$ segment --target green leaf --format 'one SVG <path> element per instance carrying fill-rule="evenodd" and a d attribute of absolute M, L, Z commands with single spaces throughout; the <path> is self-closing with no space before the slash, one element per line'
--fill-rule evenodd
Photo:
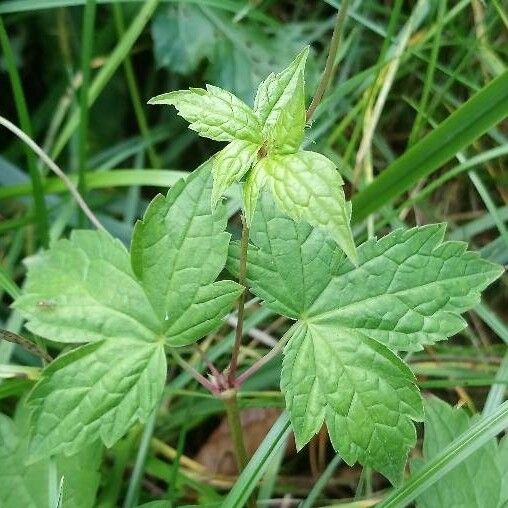
<path fill-rule="evenodd" d="M 277 209 L 271 196 L 265 193 L 259 201 L 250 232 L 251 245 L 248 252 L 248 270 L 247 274 L 249 285 L 254 293 L 265 301 L 266 305 L 275 312 L 296 319 L 304 315 L 331 280 L 332 270 L 344 259 L 335 243 L 329 239 L 323 230 L 311 228 L 308 224 L 292 220 Z M 227 267 L 234 273 L 238 274 L 239 247 L 238 243 L 231 243 Z"/>
<path fill-rule="evenodd" d="M 307 46 L 299 53 L 291 64 L 284 70 L 277 74 L 272 73 L 259 85 L 254 104 L 254 110 L 263 126 L 263 134 L 266 140 L 271 138 L 275 147 L 282 153 L 295 152 L 299 147 L 303 138 L 305 123 L 304 82 L 304 70 L 309 50 Z"/>
<path fill-rule="evenodd" d="M 346 202 L 342 186 L 343 181 L 333 162 L 323 155 L 313 152 L 301 151 L 294 154 L 282 155 L 274 155 L 264 158 L 258 163 L 259 169 L 267 175 L 267 182 L 270 187 L 278 206 L 294 220 L 304 220 L 313 226 L 325 229 L 332 237 L 351 260 L 356 263 L 357 257 L 354 241 L 349 223 L 350 217 L 350 207 Z"/>
<path fill-rule="evenodd" d="M 213 161 L 212 170 L 214 178 L 212 196 L 211 198 L 212 206 L 216 206 L 218 201 L 227 189 L 236 181 L 240 181 L 247 171 L 256 163 L 259 146 L 248 141 L 237 140 L 230 143 L 223 149 L 214 156 Z"/>
<path fill-rule="evenodd" d="M 150 99 L 149 104 L 166 104 L 175 106 L 180 116 L 190 122 L 190 128 L 202 136 L 219 141 L 233 141 L 238 139 L 261 144 L 261 126 L 257 117 L 249 106 L 232 94 L 220 88 L 207 84 L 206 89 L 194 88 L 188 90 L 176 91 L 163 94 Z"/>
<path fill-rule="evenodd" d="M 390 349 L 420 349 L 422 345 L 440 340 L 465 326 L 459 314 L 476 305 L 481 291 L 502 273 L 502 268 L 482 259 L 460 242 L 443 242 L 444 226 L 435 225 L 397 231 L 379 240 L 373 239 L 358 247 L 358 267 L 342 256 L 333 242 L 327 241 L 324 232 L 301 223 L 295 223 L 275 207 L 270 197 L 262 196 L 252 222 L 246 278 L 253 293 L 264 299 L 268 307 L 298 321 L 297 332 L 286 346 L 281 385 L 286 397 L 298 445 L 303 446 L 325 421 L 335 448 L 348 463 L 359 462 L 379 470 L 393 482 L 400 480 L 407 453 L 415 441 L 412 421 L 421 419 L 421 406 L 412 373 Z M 238 272 L 238 244 L 232 243 L 227 267 L 234 272 Z M 371 433 L 369 425 L 381 428 Z M 365 436 L 373 436 L 369 442 Z"/>
<path fill-rule="evenodd" d="M 48 459 L 27 465 L 28 453 L 28 437 L 27 418 L 19 418 L 19 411 L 14 421 L 0 413 L 0 485 L 9 487 L 0 489 L 0 507 L 5 508 L 37 508 L 49 506 L 48 483 L 50 464 Z M 67 508 L 92 508 L 100 481 L 98 469 L 103 455 L 98 446 L 92 446 L 71 457 L 56 457 L 56 464 L 58 478 L 64 477 L 63 488 L 63 505 Z"/>
<path fill-rule="evenodd" d="M 216 38 L 214 26 L 199 7 L 195 5 L 181 3 L 165 6 L 159 10 L 152 20 L 152 38 L 154 42 L 154 53 L 158 67 L 166 67 L 172 71 L 186 75 L 194 72 L 203 59 L 212 57 Z"/>
<path fill-rule="evenodd" d="M 87 344 L 61 356 L 45 369 L 41 378 L 30 395 L 28 403 L 32 410 L 32 440 L 30 446 L 30 452 L 32 462 L 57 453 L 73 454 L 83 447 L 100 439 L 110 448 L 137 421 L 145 422 L 161 396 L 166 376 L 166 361 L 162 343 L 144 343 L 140 341 L 127 339 L 117 339 Z"/>
<path fill-rule="evenodd" d="M 502 475 L 506 469 L 507 463 L 502 461 L 502 455 L 498 452 L 498 448 L 495 438 L 491 440 L 470 456 L 451 471 L 441 477 L 436 483 L 417 498 L 417 508 L 447 508 L 453 506 L 458 506 L 466 508 L 474 508 L 480 506 L 487 508 L 495 508 L 504 506 L 501 501 Z M 455 409 L 436 397 L 430 397 L 425 404 L 425 411 L 426 415 L 423 450 L 423 458 L 412 463 L 412 470 L 417 471 L 422 469 L 428 461 L 436 456 L 457 437 L 465 432 L 470 426 L 470 418 L 463 409 Z"/>
<path fill-rule="evenodd" d="M 224 206 L 220 204 L 212 213 L 211 206 L 212 178 L 206 167 L 192 174 L 185 182 L 181 181 L 171 189 L 166 197 L 160 195 L 153 200 L 141 221 L 136 224 L 131 247 L 132 266 L 162 324 L 162 332 L 168 344 L 174 346 L 192 343 L 214 329 L 220 323 L 242 291 L 239 285 L 231 281 L 214 282 L 225 265 L 230 236 L 225 230 L 227 219 Z"/>
<path fill-rule="evenodd" d="M 466 251 L 467 245 L 462 242 L 443 242 L 445 226 L 439 224 L 412 228 L 408 230 L 399 229 L 379 240 L 373 239 L 358 247 L 359 265 L 355 268 L 349 261 L 345 263 L 308 312 L 313 321 L 326 324 L 336 323 L 343 327 L 359 331 L 383 343 L 394 350 L 414 351 L 455 334 L 467 326 L 460 314 L 474 307 L 480 301 L 480 293 L 503 273 L 503 268 L 483 259 L 475 252 Z"/>
<path fill-rule="evenodd" d="M 401 479 L 408 452 L 416 443 L 416 433 L 412 420 L 422 421 L 423 417 L 423 405 L 411 370 L 393 353 L 380 343 L 360 333 L 338 327 L 312 324 L 306 325 L 302 324 L 291 338 L 285 349 L 281 382 L 295 434 L 297 448 L 301 448 L 320 430 L 322 423 L 326 422 L 333 446 L 345 461 L 352 466 L 356 462 L 369 465 L 383 474 L 393 483 L 398 483 Z"/>
<path fill-rule="evenodd" d="M 129 254 L 123 245 L 105 232 L 93 231 L 74 231 L 69 240 L 58 240 L 52 248 L 30 263 L 24 293 L 13 305 L 28 321 L 25 326 L 34 333 L 54 341 L 77 343 L 116 338 L 137 339 L 143 341 L 154 341 L 161 331 L 161 326 L 146 296 L 135 277 L 130 265 Z"/>
<path fill-rule="evenodd" d="M 248 227 L 251 227 L 252 220 L 259 196 L 266 183 L 267 177 L 266 173 L 263 170 L 262 166 L 256 165 L 248 175 L 243 187 L 243 203 L 245 220 Z"/>
<path fill-rule="evenodd" d="M 164 342 L 173 346 L 188 344 L 204 336 L 220 324 L 244 288 L 231 281 L 215 281 L 225 264 L 230 236 L 225 230 L 226 216 L 222 203 L 212 212 L 211 205 L 212 179 L 209 167 L 204 166 L 189 177 L 186 182 L 180 181 L 165 196 L 156 197 L 135 229 L 131 257 L 123 245 L 104 232 L 90 231 L 74 232 L 69 240 L 61 240 L 30 265 L 24 294 L 14 304 L 28 320 L 26 327 L 45 338 L 62 342 L 89 342 L 89 344 L 61 356 L 48 367 L 30 395 L 29 404 L 33 409 L 32 453 L 34 460 L 60 452 L 73 453 L 87 444 L 100 439 L 108 446 L 113 445 L 137 420 L 144 422 L 154 408 L 162 392 L 166 377 Z"/>

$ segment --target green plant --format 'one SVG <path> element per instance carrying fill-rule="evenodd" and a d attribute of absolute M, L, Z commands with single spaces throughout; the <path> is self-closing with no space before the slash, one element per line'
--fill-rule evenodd
<path fill-rule="evenodd" d="M 225 90 L 212 86 L 156 96 L 150 103 L 174 105 L 199 135 L 230 143 L 207 164 L 176 184 L 166 195 L 155 198 L 134 230 L 130 252 L 104 231 L 76 231 L 30 262 L 25 289 L 14 305 L 27 319 L 26 327 L 35 334 L 55 342 L 84 344 L 61 355 L 47 366 L 26 402 L 32 411 L 30 461 L 61 453 L 75 453 L 100 439 L 110 448 L 138 421 L 144 422 L 157 408 L 166 377 L 166 351 L 203 386 L 225 401 L 240 469 L 245 468 L 246 458 L 238 416 L 237 392 L 242 383 L 283 349 L 284 355 L 281 383 L 298 448 L 303 447 L 325 422 L 334 448 L 348 464 L 360 463 L 374 468 L 396 485 L 401 480 L 409 450 L 416 444 L 414 421 L 424 420 L 423 403 L 410 367 L 397 355 L 417 350 L 455 334 L 466 326 L 460 314 L 478 304 L 481 291 L 502 274 L 502 268 L 467 250 L 464 242 L 443 242 L 445 227 L 441 224 L 396 230 L 379 240 L 372 238 L 355 248 L 350 225 L 351 207 L 344 197 L 341 177 L 332 161 L 320 154 L 300 149 L 305 130 L 304 69 L 307 50 L 302 51 L 287 69 L 264 80 L 259 87 L 253 109 Z M 244 286 L 261 298 L 269 309 L 295 322 L 271 352 L 243 372 L 238 373 L 238 355 L 243 330 Z M 220 373 L 213 365 L 208 379 L 183 360 L 177 348 L 192 344 L 218 327 L 239 297 L 238 325 L 229 368 Z M 236 181 L 242 183 L 244 224 L 241 242 L 230 242 L 221 196 Z M 216 280 L 225 266 L 240 281 Z"/>

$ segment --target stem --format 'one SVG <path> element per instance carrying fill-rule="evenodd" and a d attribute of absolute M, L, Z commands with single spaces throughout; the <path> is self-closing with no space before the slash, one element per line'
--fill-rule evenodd
<path fill-rule="evenodd" d="M 53 360 L 51 356 L 43 349 L 33 342 L 28 340 L 21 336 L 12 332 L 6 330 L 0 329 L 0 338 L 15 344 L 18 344 L 26 350 L 36 355 L 41 358 L 44 362 L 49 363 Z"/>
<path fill-rule="evenodd" d="M 246 450 L 244 441 L 239 409 L 236 389 L 234 388 L 221 393 L 221 398 L 223 399 L 227 415 L 229 428 L 230 433 L 234 448 L 238 471 L 240 473 L 244 470 L 248 462 Z M 251 496 L 246 504 L 250 508 L 255 508 L 256 505 L 254 500 Z"/>
<path fill-rule="evenodd" d="M 313 115 L 328 87 L 333 76 L 334 66 L 338 48 L 340 41 L 345 21 L 348 8 L 349 0 L 343 0 L 338 12 L 330 44 L 329 52 L 327 58 L 324 71 L 312 101 L 307 111 L 306 120 L 309 121 Z"/>
<path fill-rule="evenodd" d="M 242 373 L 238 377 L 236 381 L 237 385 L 240 385 L 244 382 L 278 354 L 280 353 L 285 345 L 293 335 L 297 328 L 296 324 L 295 326 L 290 327 L 287 331 L 274 347 L 265 355 L 257 361 Z"/>
<path fill-rule="evenodd" d="M 173 357 L 178 364 L 188 373 L 200 384 L 206 389 L 210 391 L 211 393 L 216 394 L 218 393 L 218 389 L 212 382 L 207 379 L 201 374 L 191 365 L 187 362 L 172 348 L 169 348 L 170 352 Z"/>
<path fill-rule="evenodd" d="M 245 306 L 245 295 L 246 291 L 245 288 L 239 298 L 238 307 L 238 314 L 235 338 L 230 366 L 228 376 L 228 380 L 231 387 L 235 386 L 236 371 L 238 366 L 238 359 L 243 333 L 244 310 Z M 244 215 L 242 215 L 242 226 L 241 249 L 240 256 L 239 279 L 239 284 L 245 286 L 248 245 L 249 237 L 249 229 L 246 223 Z"/>

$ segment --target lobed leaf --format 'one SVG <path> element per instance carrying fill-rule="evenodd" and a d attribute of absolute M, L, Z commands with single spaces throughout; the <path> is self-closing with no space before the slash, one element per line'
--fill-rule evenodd
<path fill-rule="evenodd" d="M 87 231 L 74 232 L 69 240 L 60 240 L 30 267 L 24 294 L 14 304 L 28 319 L 27 328 L 48 339 L 66 342 L 88 342 L 90 343 L 61 356 L 48 367 L 30 395 L 29 404 L 33 411 L 32 461 L 61 452 L 72 453 L 99 439 L 111 447 L 137 420 L 144 422 L 159 400 L 166 378 L 164 343 L 175 346 L 192 343 L 219 326 L 243 288 L 233 281 L 215 281 L 225 264 L 230 236 L 225 230 L 226 216 L 223 204 L 211 211 L 212 177 L 205 165 L 184 182 L 177 183 L 165 196 L 155 197 L 142 220 L 135 227 L 130 260 L 127 250 L 105 232 Z"/>
<path fill-rule="evenodd" d="M 227 218 L 222 204 L 212 211 L 211 206 L 212 178 L 206 166 L 191 175 L 186 181 L 182 181 L 171 189 L 166 197 L 160 196 L 154 199 L 146 211 L 143 219 L 136 224 L 133 235 L 131 253 L 133 270 L 141 283 L 162 325 L 162 334 L 166 337 L 167 343 L 173 346 L 191 343 L 205 335 L 218 325 L 243 290 L 238 284 L 228 281 L 211 286 L 225 265 L 230 237 L 225 231 Z"/>
<path fill-rule="evenodd" d="M 187 90 L 175 91 L 159 95 L 149 100 L 148 104 L 164 104 L 176 106 L 179 115 L 190 123 L 189 127 L 200 135 L 218 141 L 233 141 L 238 139 L 260 144 L 262 142 L 261 127 L 258 118 L 249 106 L 229 92 L 212 85 L 207 85 L 206 89 L 194 88 Z"/>
<path fill-rule="evenodd" d="M 372 467 L 383 474 L 394 484 L 400 482 L 408 452 L 416 444 L 416 433 L 412 420 L 422 421 L 423 417 L 423 405 L 411 370 L 390 350 L 378 342 L 358 332 L 333 326 L 302 323 L 286 345 L 281 380 L 298 448 L 302 448 L 320 429 L 324 420 L 327 425 L 331 441 L 335 449 L 350 466 L 357 462 Z"/>
<path fill-rule="evenodd" d="M 13 305 L 28 320 L 25 326 L 33 333 L 54 341 L 76 343 L 118 338 L 134 339 L 147 342 L 154 341 L 161 332 L 160 322 L 135 276 L 130 265 L 129 254 L 123 245 L 105 232 L 95 231 L 74 231 L 70 238 L 57 241 L 52 248 L 30 263 L 23 295 L 17 299 Z"/>
<path fill-rule="evenodd" d="M 362 332 L 395 350 L 413 351 L 457 333 L 467 325 L 459 315 L 472 308 L 479 302 L 481 292 L 502 274 L 504 268 L 483 259 L 476 252 L 466 251 L 467 245 L 461 242 L 443 242 L 445 226 L 439 224 L 412 228 L 408 230 L 399 229 L 379 240 L 373 239 L 360 246 L 358 250 L 359 260 L 358 268 L 347 261 L 309 310 L 312 321 L 329 324 L 338 322 L 341 326 Z"/>
<path fill-rule="evenodd" d="M 28 403 L 32 410 L 32 438 L 30 446 L 30 455 L 32 462 L 57 453 L 72 454 L 100 439 L 110 448 L 136 421 L 145 422 L 162 394 L 166 376 L 166 361 L 162 343 L 148 343 L 127 339 L 117 339 L 87 344 L 60 356 L 45 369 L 41 378 L 31 393 Z"/>
<path fill-rule="evenodd" d="M 253 218 L 247 268 L 247 280 L 254 293 L 266 301 L 266 306 L 300 322 L 285 348 L 281 387 L 285 394 L 298 446 L 303 446 L 326 422 L 333 446 L 349 464 L 356 462 L 374 467 L 395 483 L 400 480 L 408 451 L 415 443 L 414 421 L 422 418 L 421 401 L 410 370 L 391 350 L 413 350 L 442 339 L 465 326 L 459 314 L 477 304 L 481 290 L 502 274 L 502 268 L 482 259 L 475 253 L 466 251 L 465 244 L 458 242 L 443 242 L 444 226 L 436 225 L 396 231 L 379 240 L 373 239 L 358 247 L 358 267 L 342 256 L 334 243 L 326 239 L 324 231 L 310 229 L 308 225 L 294 222 L 276 208 L 269 197 L 263 196 Z M 234 272 L 238 271 L 238 244 L 232 243 L 227 267 Z"/>

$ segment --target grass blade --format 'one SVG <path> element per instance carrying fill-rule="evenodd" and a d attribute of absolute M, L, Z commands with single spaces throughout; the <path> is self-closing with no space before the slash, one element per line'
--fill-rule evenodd
<path fill-rule="evenodd" d="M 280 447 L 284 445 L 287 437 L 290 431 L 290 425 L 288 415 L 285 411 L 277 420 L 244 470 L 237 480 L 222 504 L 222 508 L 234 508 L 244 506 L 265 470 L 270 464 L 272 459 L 276 454 Z"/>
<path fill-rule="evenodd" d="M 414 499 L 447 473 L 508 426 L 508 401 L 497 408 L 495 412 L 489 416 L 480 419 L 464 433 L 456 439 L 422 469 L 410 477 L 408 481 L 399 488 L 395 489 L 389 496 L 378 505 L 379 508 L 396 508 L 409 505 Z"/>
<path fill-rule="evenodd" d="M 0 18 L 0 43 L 4 56 L 12 88 L 15 103 L 21 128 L 29 137 L 32 137 L 32 128 L 24 95 L 19 74 L 16 65 L 10 42 L 1 17 Z M 35 217 L 38 228 L 38 234 L 43 246 L 47 246 L 49 239 L 49 230 L 47 212 L 44 197 L 42 179 L 38 170 L 35 156 L 29 148 L 25 146 L 25 151 L 30 175 L 32 182 L 32 190 L 35 212 Z"/>
<path fill-rule="evenodd" d="M 422 178 L 436 170 L 463 148 L 468 145 L 495 125 L 508 115 L 508 71 L 505 72 L 492 81 L 454 112 L 435 129 L 421 140 L 415 144 L 381 173 L 372 183 L 353 197 L 353 222 L 359 222 L 370 214 L 375 212 L 410 188 Z"/>

